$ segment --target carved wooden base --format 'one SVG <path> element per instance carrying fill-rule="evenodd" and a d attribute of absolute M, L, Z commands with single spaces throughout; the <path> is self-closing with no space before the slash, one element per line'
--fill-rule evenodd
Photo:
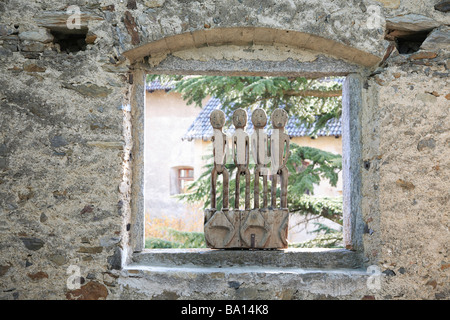
<path fill-rule="evenodd" d="M 288 244 L 287 239 L 288 232 L 289 212 L 285 209 L 266 209 L 238 210 L 218 211 L 207 209 L 205 212 L 205 218 L 204 231 L 207 247 L 218 249 L 234 249 L 238 248 L 259 249 L 282 249 L 287 248 Z"/>

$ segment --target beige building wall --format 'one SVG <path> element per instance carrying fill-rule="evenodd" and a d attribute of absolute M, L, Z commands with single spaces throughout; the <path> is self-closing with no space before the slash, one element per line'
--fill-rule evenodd
<path fill-rule="evenodd" d="M 178 93 L 167 93 L 163 90 L 146 93 L 145 128 L 145 201 L 146 213 L 153 217 L 160 217 L 164 215 L 181 215 L 187 207 L 172 196 L 176 193 L 177 175 L 177 168 L 182 167 L 193 167 L 196 179 L 199 169 L 196 156 L 196 145 L 188 141 L 182 141 L 181 138 L 202 109 L 194 106 L 187 106 Z"/>

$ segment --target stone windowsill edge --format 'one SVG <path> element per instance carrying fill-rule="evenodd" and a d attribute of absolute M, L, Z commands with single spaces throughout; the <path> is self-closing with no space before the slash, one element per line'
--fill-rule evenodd
<path fill-rule="evenodd" d="M 325 272 L 362 272 L 366 270 L 360 253 L 345 249 L 335 248 L 328 249 L 316 248 L 310 249 L 302 248 L 296 249 L 291 248 L 282 250 L 233 250 L 211 249 L 146 249 L 133 255 L 132 261 L 122 267 L 125 272 L 134 270 L 167 272 L 174 271 L 205 272 L 250 272 L 275 272 L 286 273 Z"/>
<path fill-rule="evenodd" d="M 251 274 L 290 275 L 294 276 L 297 275 L 318 274 L 342 276 L 348 276 L 367 277 L 371 275 L 364 269 L 322 269 L 300 268 L 263 267 L 259 266 L 235 267 L 227 267 L 223 268 L 215 267 L 184 267 L 150 266 L 138 263 L 134 263 L 124 267 L 120 272 L 122 276 L 129 277 L 141 277 L 147 274 L 178 274 L 182 273 L 191 274 L 204 274 L 217 275 L 218 273 L 223 274 Z"/>

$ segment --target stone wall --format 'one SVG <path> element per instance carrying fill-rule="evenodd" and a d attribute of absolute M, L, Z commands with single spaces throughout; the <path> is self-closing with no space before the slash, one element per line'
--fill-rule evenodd
<path fill-rule="evenodd" d="M 366 226 L 363 238 L 366 263 L 378 265 L 386 275 L 381 289 L 373 295 L 378 299 L 399 299 L 412 298 L 449 299 L 448 215 L 449 195 L 449 93 L 448 73 L 449 23 L 448 2 L 435 0 L 271 1 L 236 0 L 218 1 L 129 0 L 121 2 L 104 0 L 40 1 L 6 0 L 0 4 L 0 299 L 117 299 L 123 297 L 152 298 L 133 289 L 120 270 L 132 254 L 136 205 L 133 201 L 137 188 L 132 180 L 142 152 L 130 138 L 140 112 L 135 92 L 141 90 L 142 69 L 163 71 L 178 66 L 182 72 L 195 71 L 216 72 L 216 60 L 201 61 L 193 59 L 202 47 L 220 46 L 248 46 L 245 58 L 236 49 L 229 61 L 225 55 L 220 63 L 230 63 L 234 73 L 273 70 L 299 70 L 306 75 L 359 73 L 363 81 L 361 120 L 362 140 L 362 214 Z M 302 57 L 264 63 L 248 53 L 252 46 L 263 46 L 269 53 L 281 46 L 284 52 L 292 50 L 308 51 Z M 70 4 L 81 8 L 81 30 L 67 29 L 66 22 L 70 15 L 65 11 Z M 380 14 L 381 26 L 368 28 L 367 21 L 374 18 L 374 12 Z M 72 290 L 69 282 L 80 275 L 82 288 Z M 196 291 L 195 298 L 207 297 L 208 292 Z M 347 295 L 343 298 L 362 298 L 360 289 L 354 296 Z M 391 45 L 395 39 L 401 39 L 398 49 Z M 281 297 L 274 292 L 264 296 Z M 424 44 L 414 44 L 419 37 Z"/>
<path fill-rule="evenodd" d="M 368 101 L 362 115 L 363 132 L 362 209 L 367 228 L 364 237 L 365 251 L 368 258 L 379 265 L 388 277 L 384 296 L 388 298 L 402 298 L 413 297 L 430 299 L 439 298 L 449 299 L 449 218 L 449 165 L 450 127 L 448 122 L 450 115 L 449 87 L 448 56 L 441 51 L 436 58 L 415 60 L 413 56 L 407 57 L 394 54 L 379 74 L 369 77 L 365 94 Z"/>

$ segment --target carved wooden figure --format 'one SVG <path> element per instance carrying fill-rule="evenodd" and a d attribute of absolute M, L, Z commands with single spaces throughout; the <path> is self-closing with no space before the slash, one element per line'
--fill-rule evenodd
<path fill-rule="evenodd" d="M 268 135 L 263 131 L 267 123 L 267 117 L 266 112 L 262 109 L 256 109 L 252 114 L 252 122 L 254 127 L 254 131 L 251 137 L 252 145 L 252 154 L 255 162 L 254 181 L 254 208 L 260 208 L 259 198 L 260 194 L 259 185 L 259 180 L 262 175 L 263 181 L 263 208 L 267 208 L 268 204 L 267 197 L 268 199 L 268 193 L 267 180 L 268 170 L 267 165 L 270 159 L 268 155 Z"/>
<path fill-rule="evenodd" d="M 222 198 L 223 206 L 223 210 L 228 210 L 229 188 L 229 175 L 227 169 L 225 168 L 226 160 L 227 138 L 223 130 L 223 126 L 225 122 L 225 115 L 223 111 L 219 110 L 214 110 L 210 115 L 210 122 L 213 128 L 213 136 L 212 138 L 213 146 L 214 166 L 211 175 L 211 208 L 216 210 L 216 198 L 217 176 L 221 174 L 223 177 L 223 194 Z"/>
<path fill-rule="evenodd" d="M 287 208 L 287 193 L 288 171 L 286 165 L 289 155 L 289 151 L 290 137 L 283 131 L 288 120 L 288 113 L 283 109 L 278 108 L 273 112 L 271 117 L 273 128 L 272 134 L 270 140 L 271 158 L 272 184 L 271 206 L 276 209 L 277 203 L 276 195 L 277 183 L 277 178 L 280 174 L 281 186 L 280 206 L 283 210 Z"/>
<path fill-rule="evenodd" d="M 236 195 L 234 208 L 228 208 L 228 187 L 229 181 L 228 172 L 225 167 L 227 146 L 227 139 L 222 129 L 225 121 L 225 114 L 218 110 L 211 112 L 210 120 L 214 130 L 213 141 L 214 166 L 211 175 L 211 209 L 205 209 L 204 233 L 207 247 L 221 249 L 245 248 L 250 249 L 282 249 L 288 246 L 287 240 L 289 213 L 287 209 L 287 174 L 286 163 L 289 152 L 289 138 L 284 132 L 284 127 L 287 121 L 287 114 L 277 110 L 272 116 L 274 132 L 271 138 L 271 162 L 275 167 L 272 177 L 272 207 L 267 207 L 267 199 L 268 195 L 266 174 L 270 172 L 267 167 L 269 156 L 268 138 L 263 129 L 267 121 L 267 117 L 264 111 L 259 109 L 254 112 L 252 116 L 255 132 L 252 136 L 252 150 L 256 164 L 254 176 L 255 180 L 255 208 L 250 209 L 250 173 L 248 168 L 249 162 L 249 136 L 244 130 L 247 123 L 247 113 L 242 109 L 237 109 L 233 115 L 233 123 L 236 129 L 232 137 L 232 143 L 233 159 L 237 169 L 236 178 Z M 216 194 L 217 178 L 218 174 L 222 174 L 224 183 L 223 200 L 223 210 L 216 210 Z M 245 175 L 245 210 L 239 210 L 239 198 L 240 190 L 239 185 L 240 175 Z M 275 208 L 276 202 L 276 194 L 277 174 L 281 175 L 282 191 L 281 208 Z M 264 195 L 263 208 L 259 209 L 259 179 L 263 175 Z"/>
<path fill-rule="evenodd" d="M 211 209 L 205 210 L 205 218 L 204 233 L 207 246 L 213 248 L 235 248 L 240 247 L 240 236 L 235 234 L 239 232 L 240 218 L 239 214 L 229 209 L 229 175 L 225 166 L 226 162 L 227 144 L 227 137 L 223 131 L 223 126 L 225 122 L 225 114 L 220 110 L 214 110 L 210 115 L 210 122 L 213 128 L 213 138 L 212 136 L 214 164 L 211 174 Z M 217 177 L 221 174 L 223 178 L 222 210 L 216 211 L 216 199 Z"/>
<path fill-rule="evenodd" d="M 244 129 L 247 124 L 247 112 L 243 109 L 237 109 L 233 114 L 232 120 L 236 130 L 232 136 L 232 147 L 233 159 L 237 169 L 236 175 L 235 204 L 235 209 L 239 209 L 240 183 L 240 176 L 245 174 L 245 208 L 246 210 L 250 208 L 250 173 L 248 168 L 249 162 L 249 150 L 250 146 L 249 141 L 249 137 L 247 133 Z"/>

